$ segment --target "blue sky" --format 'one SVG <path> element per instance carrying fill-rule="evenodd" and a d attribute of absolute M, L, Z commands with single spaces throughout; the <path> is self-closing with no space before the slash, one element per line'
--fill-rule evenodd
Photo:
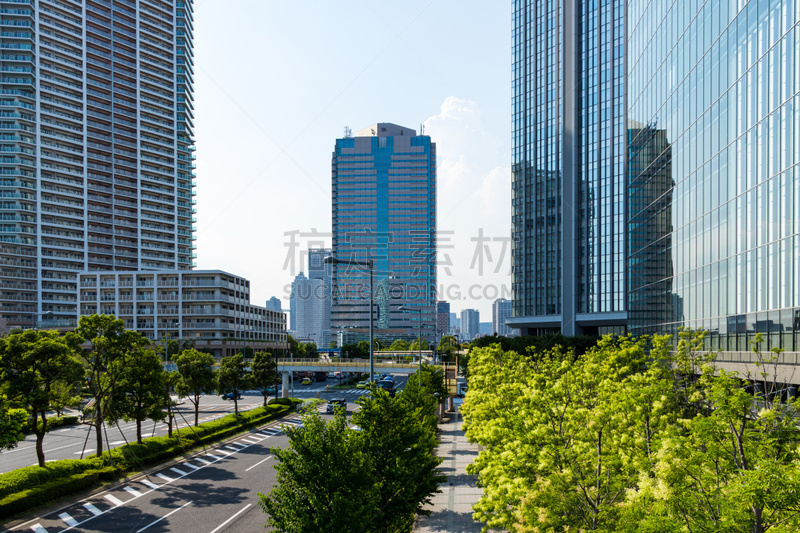
<path fill-rule="evenodd" d="M 437 144 L 439 230 L 441 234 L 438 281 L 453 309 L 479 308 L 482 322 L 491 320 L 491 301 L 510 290 L 510 8 L 508 2 L 434 1 L 377 2 L 373 1 L 304 2 L 196 0 L 195 24 L 198 268 L 226 270 L 251 279 L 251 301 L 261 306 L 270 296 L 287 297 L 286 289 L 306 258 L 299 253 L 310 244 L 330 243 L 331 213 L 330 161 L 335 139 L 342 136 L 346 125 L 355 131 L 377 122 L 392 122 L 419 130 L 420 123 Z M 290 246 L 292 231 L 299 246 Z"/>

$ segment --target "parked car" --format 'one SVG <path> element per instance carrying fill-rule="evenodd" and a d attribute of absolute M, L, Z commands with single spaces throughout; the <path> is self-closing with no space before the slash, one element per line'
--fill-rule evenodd
<path fill-rule="evenodd" d="M 383 380 L 388 380 L 394 382 L 394 377 L 390 374 L 385 374 L 384 377 L 380 378 Z"/>
<path fill-rule="evenodd" d="M 266 394 L 269 395 L 277 395 L 281 389 L 277 386 L 272 386 L 266 388 Z"/>
<path fill-rule="evenodd" d="M 221 398 L 224 400 L 232 400 L 234 399 L 234 392 L 231 392 L 223 394 Z M 236 393 L 236 399 L 238 400 L 242 399 L 242 396 L 240 392 Z"/>
<path fill-rule="evenodd" d="M 311 385 L 312 383 L 312 379 L 308 377 L 304 378 L 303 378 L 301 382 L 301 385 Z"/>
<path fill-rule="evenodd" d="M 368 388 L 369 380 L 362 380 L 357 383 L 356 386 L 357 389 L 364 389 Z"/>
<path fill-rule="evenodd" d="M 345 398 L 332 398 L 328 400 L 326 408 L 326 413 L 333 414 L 336 410 L 340 408 L 346 410 L 347 406 L 347 402 Z"/>

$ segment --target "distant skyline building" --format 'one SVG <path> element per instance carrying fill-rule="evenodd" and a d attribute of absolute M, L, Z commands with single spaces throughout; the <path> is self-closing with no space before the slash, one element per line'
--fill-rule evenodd
<path fill-rule="evenodd" d="M 449 334 L 450 326 L 450 303 L 446 301 L 438 301 L 437 304 L 436 327 L 436 339 L 437 345 L 442 336 Z"/>
<path fill-rule="evenodd" d="M 331 302 L 330 293 L 332 264 L 324 264 L 324 258 L 332 255 L 332 248 L 308 248 L 308 278 L 317 281 L 312 296 L 315 300 L 314 306 L 318 307 L 314 312 L 320 316 L 319 323 L 315 323 L 314 336 L 319 339 L 317 343 L 320 348 L 327 348 L 332 340 L 331 331 Z"/>
<path fill-rule="evenodd" d="M 167 2 L 156 0 L 120 2 L 60 0 L 55 2 L 1 2 L 3 26 L 0 89 L 0 152 L 0 315 L 10 327 L 74 327 L 78 316 L 78 271 L 125 271 L 190 269 L 194 266 L 194 114 L 193 1 Z"/>
<path fill-rule="evenodd" d="M 322 279 L 309 279 L 301 272 L 295 278 L 292 284 L 291 301 L 292 316 L 291 320 L 293 336 L 298 342 L 313 342 L 320 348 L 327 348 L 330 341 L 330 332 L 326 327 L 326 309 L 329 309 L 329 302 L 330 294 L 329 287 Z"/>
<path fill-rule="evenodd" d="M 508 321 L 524 335 L 558 331 L 568 335 L 623 331 L 627 321 L 626 239 L 627 133 L 625 118 L 626 81 L 625 60 L 626 39 L 625 0 L 592 3 L 522 0 L 514 0 L 512 18 L 512 196 L 513 317 Z"/>
<path fill-rule="evenodd" d="M 480 315 L 478 310 L 472 309 L 465 309 L 461 311 L 460 326 L 460 331 L 461 335 L 460 340 L 463 342 L 472 340 L 480 334 Z"/>
<path fill-rule="evenodd" d="M 502 336 L 513 336 L 516 332 L 506 324 L 506 319 L 510 317 L 512 312 L 512 304 L 511 300 L 501 298 L 493 301 L 492 312 L 491 333 L 492 333 Z"/>
<path fill-rule="evenodd" d="M 282 311 L 282 300 L 278 298 L 273 296 L 266 302 L 266 308 L 270 310 L 277 311 Z"/>
<path fill-rule="evenodd" d="M 332 161 L 332 207 L 333 255 L 341 260 L 374 261 L 374 328 L 379 329 L 406 328 L 416 335 L 420 315 L 398 310 L 401 305 L 421 310 L 422 336 L 432 342 L 436 334 L 436 147 L 429 136 L 416 134 L 415 130 L 389 123 L 377 123 L 356 133 L 336 140 Z M 369 328 L 369 270 L 366 266 L 333 265 L 331 277 L 332 295 L 331 325 L 334 332 L 347 328 Z"/>

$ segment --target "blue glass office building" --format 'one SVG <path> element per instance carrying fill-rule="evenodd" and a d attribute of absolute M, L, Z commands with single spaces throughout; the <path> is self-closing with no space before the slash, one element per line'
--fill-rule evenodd
<path fill-rule="evenodd" d="M 341 260 L 374 261 L 374 328 L 382 330 L 394 330 L 399 338 L 417 338 L 419 320 L 422 319 L 422 336 L 432 341 L 436 334 L 436 147 L 429 136 L 417 135 L 415 130 L 388 123 L 379 123 L 337 140 L 332 160 L 332 208 L 333 254 Z M 332 290 L 331 328 L 333 334 L 348 328 L 369 328 L 369 274 L 367 268 L 338 264 L 331 272 Z M 422 310 L 418 313 L 399 311 L 400 306 Z"/>
<path fill-rule="evenodd" d="M 675 332 L 680 326 L 711 331 L 710 347 L 721 350 L 720 361 L 748 360 L 749 341 L 760 331 L 768 342 L 762 349 L 777 347 L 787 351 L 780 357 L 783 363 L 796 364 L 800 343 L 800 77 L 800 2 L 796 0 L 710 0 L 705 2 L 661 0 L 629 1 L 628 88 L 630 203 L 631 207 L 629 275 L 629 326 L 632 333 Z"/>
<path fill-rule="evenodd" d="M 627 130 L 625 122 L 626 71 L 625 66 L 625 1 L 566 0 L 550 1 L 513 0 L 512 161 L 513 315 L 506 323 L 526 334 L 555 331 L 571 334 L 592 334 L 623 331 L 627 322 L 626 238 Z"/>

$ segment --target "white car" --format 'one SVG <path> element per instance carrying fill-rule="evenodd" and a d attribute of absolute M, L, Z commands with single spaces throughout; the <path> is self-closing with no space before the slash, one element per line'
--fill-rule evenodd
<path fill-rule="evenodd" d="M 170 397 L 170 401 L 172 405 L 181 405 L 185 403 L 185 397 L 178 396 L 177 394 L 171 394 Z"/>

